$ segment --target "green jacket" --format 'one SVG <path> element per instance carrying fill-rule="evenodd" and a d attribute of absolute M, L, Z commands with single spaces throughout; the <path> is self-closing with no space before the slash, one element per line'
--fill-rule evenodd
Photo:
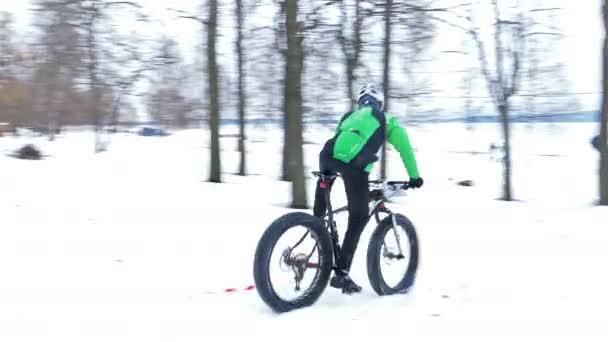
<path fill-rule="evenodd" d="M 419 172 L 415 156 L 409 137 L 405 128 L 399 124 L 397 118 L 390 114 L 374 112 L 371 107 L 362 107 L 355 111 L 347 114 L 343 117 L 337 127 L 333 147 L 333 157 L 338 160 L 364 168 L 366 172 L 370 173 L 374 164 L 378 159 L 376 155 L 386 140 L 396 148 L 407 171 L 410 178 L 419 178 Z"/>

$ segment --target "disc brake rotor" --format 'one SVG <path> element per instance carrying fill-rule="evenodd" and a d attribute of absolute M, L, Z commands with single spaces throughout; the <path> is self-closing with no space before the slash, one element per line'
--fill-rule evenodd
<path fill-rule="evenodd" d="M 383 261 L 385 264 L 390 266 L 391 265 L 395 262 L 396 258 L 392 257 L 393 253 L 389 251 L 389 250 L 385 245 L 383 248 L 382 257 L 383 255 Z"/>
<path fill-rule="evenodd" d="M 405 258 L 405 256 L 400 252 L 398 247 L 395 251 L 394 251 L 386 245 L 386 241 L 384 241 L 382 250 L 382 254 L 384 262 L 388 265 L 392 265 L 395 261 L 399 261 Z"/>

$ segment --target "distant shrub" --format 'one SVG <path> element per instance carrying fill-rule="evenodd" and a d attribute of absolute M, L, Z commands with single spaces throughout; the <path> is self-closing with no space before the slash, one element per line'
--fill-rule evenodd
<path fill-rule="evenodd" d="M 42 154 L 40 150 L 35 146 L 31 144 L 27 144 L 18 149 L 15 153 L 14 156 L 19 159 L 34 160 L 38 160 L 42 159 Z"/>
<path fill-rule="evenodd" d="M 591 141 L 591 143 L 594 148 L 599 151 L 599 148 L 600 138 L 598 134 L 597 136 L 593 137 Z"/>
<path fill-rule="evenodd" d="M 471 180 L 465 180 L 457 182 L 457 185 L 461 186 L 470 187 L 474 185 L 473 181 Z"/>

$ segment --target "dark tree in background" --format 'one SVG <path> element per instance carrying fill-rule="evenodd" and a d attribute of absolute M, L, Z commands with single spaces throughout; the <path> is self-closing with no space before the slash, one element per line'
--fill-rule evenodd
<path fill-rule="evenodd" d="M 512 180 L 511 136 L 510 114 L 513 109 L 513 97 L 517 95 L 520 90 L 526 63 L 530 62 L 530 51 L 527 46 L 531 36 L 548 37 L 559 35 L 555 28 L 549 27 L 542 31 L 536 31 L 535 21 L 531 19 L 532 13 L 541 12 L 551 12 L 555 8 L 540 8 L 526 9 L 522 1 L 504 1 L 492 0 L 490 4 L 493 13 L 492 22 L 492 39 L 485 40 L 481 39 L 481 28 L 475 25 L 472 3 L 465 3 L 449 8 L 438 10 L 439 14 L 448 14 L 452 18 L 445 20 L 436 15 L 431 17 L 452 27 L 463 30 L 471 39 L 474 44 L 478 59 L 480 72 L 485 81 L 488 93 L 494 105 L 500 116 L 503 139 L 503 190 L 502 199 L 506 201 L 513 201 Z M 457 22 L 464 19 L 463 25 Z M 488 43 L 494 46 L 489 49 Z M 459 13 L 463 8 L 465 13 Z"/>
<path fill-rule="evenodd" d="M 600 125 L 600 139 L 599 143 L 600 157 L 600 172 L 599 179 L 600 205 L 608 205 L 608 8 L 606 0 L 604 0 L 602 8 L 604 25 L 603 60 L 602 103 Z"/>
<path fill-rule="evenodd" d="M 106 150 L 107 145 L 102 141 L 104 116 L 109 113 L 104 103 L 112 101 L 112 92 L 117 90 L 112 80 L 116 74 L 116 70 L 125 66 L 124 61 L 115 58 L 114 50 L 121 48 L 126 41 L 119 39 L 113 30 L 112 22 L 113 16 L 129 10 L 139 11 L 143 7 L 136 3 L 128 1 L 80 0 L 62 0 L 66 4 L 77 4 L 77 13 L 80 19 L 75 25 L 82 34 L 82 43 L 84 59 L 84 66 L 87 83 L 90 91 L 90 100 L 89 107 L 93 122 L 95 135 L 95 152 Z"/>
<path fill-rule="evenodd" d="M 283 118 L 283 131 L 282 166 L 281 179 L 283 181 L 290 182 L 294 179 L 291 173 L 292 169 L 290 165 L 292 156 L 290 154 L 290 143 L 292 139 L 290 136 L 291 131 L 289 127 L 290 121 L 288 114 L 288 110 L 287 106 L 288 102 L 288 89 L 287 84 L 289 76 L 287 69 L 287 64 L 289 60 L 288 52 L 289 46 L 287 40 L 288 40 L 287 25 L 287 6 L 295 6 L 295 10 L 297 11 L 298 7 L 297 1 L 295 4 L 288 4 L 287 0 L 279 1 L 280 12 L 277 16 L 279 18 L 276 29 L 277 35 L 276 47 L 282 58 L 284 63 L 284 68 L 282 82 L 282 105 L 281 109 Z M 294 25 L 297 25 L 297 13 L 296 16 Z"/>
<path fill-rule="evenodd" d="M 511 108 L 511 98 L 518 90 L 521 73 L 521 65 L 524 58 L 526 36 L 525 35 L 525 25 L 523 13 L 518 13 L 513 19 L 507 19 L 503 17 L 497 0 L 492 3 L 494 11 L 494 49 L 495 53 L 494 72 L 491 71 L 490 64 L 487 57 L 488 53 L 477 28 L 472 25 L 468 32 L 475 43 L 478 50 L 481 69 L 487 84 L 488 90 L 501 117 L 502 129 L 504 143 L 503 148 L 504 152 L 503 175 L 503 200 L 512 201 L 511 160 L 511 135 L 509 115 Z M 469 21 L 473 25 L 473 18 L 468 16 Z"/>
<path fill-rule="evenodd" d="M 116 32 L 115 25 L 119 17 L 131 14 L 136 17 L 137 22 L 147 21 L 142 11 L 142 6 L 134 2 L 126 1 L 94 0 L 40 0 L 35 3 L 34 11 L 42 18 L 36 17 L 35 23 L 43 30 L 40 39 L 48 54 L 42 65 L 45 71 L 41 73 L 43 77 L 51 86 L 43 92 L 47 97 L 49 106 L 43 109 L 47 114 L 56 116 L 57 112 L 65 109 L 59 103 L 65 100 L 66 92 L 54 90 L 55 82 L 64 83 L 64 91 L 74 87 L 70 82 L 77 81 L 78 85 L 86 85 L 87 91 L 84 112 L 89 115 L 94 127 L 95 137 L 95 153 L 107 149 L 107 144 L 103 140 L 104 133 L 103 129 L 104 121 L 111 120 L 110 115 L 116 116 L 124 95 L 130 92 L 130 89 L 140 76 L 133 77 L 133 73 L 141 75 L 142 69 L 137 60 L 139 46 L 143 45 L 142 37 L 123 37 Z M 48 121 L 59 121 L 56 118 Z"/>
<path fill-rule="evenodd" d="M 400 75 L 394 79 L 390 76 L 396 71 L 393 55 L 401 47 L 402 53 L 398 59 L 405 60 L 410 65 L 406 66 L 411 70 L 416 63 L 416 59 L 436 32 L 426 13 L 437 11 L 431 6 L 433 2 L 422 0 L 404 1 L 384 0 L 382 4 L 378 6 L 378 10 L 374 12 L 374 16 L 382 16 L 384 39 L 382 45 L 382 86 L 385 98 L 385 109 L 388 113 L 391 100 L 398 96 L 396 81 L 407 77 Z M 381 150 L 380 171 L 380 178 L 386 178 L 387 160 L 387 147 L 384 143 Z M 404 96 L 410 104 L 415 96 L 413 88 L 409 87 L 410 92 Z M 396 36 L 395 33 L 396 29 L 401 29 Z"/>
<path fill-rule="evenodd" d="M 208 181 L 215 183 L 222 183 L 221 170 L 220 139 L 220 127 L 219 74 L 216 49 L 218 20 L 218 0 L 208 0 L 206 10 L 208 14 L 207 19 L 179 10 L 169 9 L 180 14 L 177 16 L 180 18 L 193 20 L 199 23 L 207 30 L 206 41 L 207 62 L 206 66 L 206 70 L 208 89 L 208 93 L 210 101 L 208 120 L 210 133 L 210 167 Z"/>
<path fill-rule="evenodd" d="M 346 99 L 350 99 L 349 110 L 353 111 L 355 103 L 354 99 L 357 77 L 357 69 L 360 65 L 361 55 L 363 47 L 362 35 L 364 15 L 364 11 L 361 7 L 361 0 L 354 0 L 351 10 L 348 0 L 340 1 L 341 18 L 340 23 L 339 40 L 345 60 L 346 79 Z M 349 24 L 353 25 L 350 28 Z M 351 16 L 351 11 L 353 12 Z"/>
<path fill-rule="evenodd" d="M 15 61 L 16 50 L 15 37 L 15 33 L 13 28 L 14 24 L 14 19 L 12 14 L 8 12 L 0 12 L 0 81 L 5 82 L 8 78 L 13 76 L 13 71 L 11 67 Z"/>
<path fill-rule="evenodd" d="M 151 24 L 144 20 L 142 1 L 100 0 L 32 0 L 34 32 L 24 42 L 15 34 L 11 15 L 0 14 L 0 118 L 23 125 L 57 127 L 64 125 L 94 124 L 97 152 L 105 148 L 101 141 L 106 121 L 118 122 L 121 108 L 136 113 L 130 96 L 148 99 L 150 116 L 181 128 L 187 124 L 189 114 L 196 112 L 193 98 L 204 94 L 210 137 L 209 182 L 222 182 L 220 135 L 220 108 L 234 106 L 238 119 L 239 176 L 247 174 L 245 117 L 255 116 L 282 122 L 284 131 L 282 179 L 292 183 L 293 207 L 307 207 L 303 147 L 305 125 L 312 117 L 333 120 L 340 117 L 342 108 L 348 110 L 356 107 L 353 101 L 359 81 L 381 83 L 385 94 L 385 109 L 398 115 L 410 110 L 429 86 L 420 81 L 418 62 L 423 61 L 427 43 L 435 36 L 435 27 L 428 22 L 447 22 L 436 15 L 448 15 L 461 21 L 457 26 L 472 46 L 474 67 L 462 82 L 468 95 L 476 88 L 475 76 L 481 76 L 500 119 L 503 139 L 503 200 L 513 200 L 510 115 L 520 109 L 519 99 L 529 104 L 529 112 L 543 114 L 536 94 L 544 93 L 551 112 L 563 107 L 568 81 L 554 76 L 547 82 L 554 69 L 563 67 L 553 52 L 558 37 L 558 24 L 546 24 L 545 14 L 558 12 L 556 8 L 538 8 L 541 1 L 506 0 L 454 1 L 452 7 L 434 8 L 436 4 L 450 3 L 433 0 L 270 0 L 265 2 L 236 0 L 230 14 L 235 16 L 230 29 L 236 35 L 229 52 L 221 51 L 222 33 L 217 19 L 222 17 L 219 0 L 203 0 L 206 9 L 199 16 L 183 15 L 179 17 L 194 19 L 203 25 L 199 43 L 205 47 L 196 55 L 204 72 L 191 78 L 185 65 L 154 61 L 161 49 L 149 46 L 142 32 L 124 33 L 121 23 Z M 601 153 L 599 186 L 601 202 L 608 205 L 607 98 L 604 94 L 600 129 Z M 155 82 L 141 95 L 138 82 L 149 73 L 156 75 Z M 387 146 L 382 146 L 380 176 L 387 178 Z M 273 20 L 261 21 L 269 8 L 281 9 Z M 486 27 L 475 26 L 473 10 L 486 21 Z M 604 60 L 604 93 L 608 86 L 608 62 Z M 463 104 L 467 113 L 476 105 L 469 96 Z M 220 91 L 235 88 L 235 96 L 220 96 Z M 141 21 L 123 17 L 129 13 L 142 16 Z M 608 22 L 604 0 L 602 11 L 607 32 Z M 247 3 L 259 9 L 259 16 L 247 9 Z M 224 74 L 222 69 L 230 70 L 234 63 L 235 74 Z M 229 56 L 229 63 L 217 56 Z M 437 111 L 446 108 L 440 102 Z M 605 40 L 603 54 L 608 54 Z M 527 74 L 530 86 L 525 87 Z"/>
<path fill-rule="evenodd" d="M 14 24 L 13 16 L 9 13 L 0 11 L 0 122 L 6 121 L 11 122 L 18 122 L 22 120 L 23 113 L 20 113 L 21 103 L 28 100 L 28 95 L 25 90 L 25 85 L 19 78 L 18 71 L 21 57 L 19 46 L 15 32 L 13 28 Z"/>
<path fill-rule="evenodd" d="M 139 4 L 128 1 L 94 0 L 37 0 L 32 3 L 33 23 L 36 30 L 33 36 L 32 53 L 31 105 L 29 111 L 35 112 L 40 124 L 45 123 L 51 133 L 64 124 L 95 124 L 95 151 L 106 150 L 107 141 L 102 141 L 102 126 L 109 121 L 116 122 L 120 114 L 133 109 L 129 99 L 133 94 L 137 84 L 145 75 L 149 68 L 146 64 L 149 54 L 144 48 L 147 42 L 145 35 L 138 33 L 122 34 L 118 32 L 116 23 L 122 20 L 134 20 L 137 24 L 148 23 L 147 17 Z"/>
<path fill-rule="evenodd" d="M 101 107 L 102 95 L 101 73 L 99 50 L 99 38 L 96 29 L 103 17 L 102 4 L 98 1 L 93 1 L 82 6 L 84 19 L 80 24 L 84 32 L 84 44 L 86 52 L 86 67 L 91 95 L 90 110 L 93 118 L 95 137 L 95 152 L 103 150 L 101 138 L 102 120 Z"/>
<path fill-rule="evenodd" d="M 307 207 L 306 190 L 304 171 L 304 152 L 303 148 L 304 118 L 304 92 L 308 90 L 306 113 L 309 117 L 314 114 L 319 114 L 319 110 L 324 104 L 324 100 L 335 85 L 328 67 L 331 63 L 331 40 L 336 34 L 338 27 L 328 23 L 329 19 L 324 15 L 327 9 L 338 3 L 334 0 L 329 1 L 284 1 L 279 3 L 280 9 L 278 17 L 281 21 L 276 25 L 277 39 L 276 47 L 283 57 L 284 67 L 283 80 L 283 122 L 284 134 L 282 172 L 282 180 L 292 182 L 293 192 L 293 200 L 292 207 L 301 208 Z M 303 84 L 308 86 L 304 89 Z"/>
<path fill-rule="evenodd" d="M 568 77 L 564 58 L 561 53 L 556 53 L 560 46 L 565 35 L 561 32 L 559 23 L 568 17 L 568 13 L 564 13 L 562 8 L 554 7 L 555 0 L 536 0 L 527 4 L 533 6 L 533 10 L 528 11 L 526 29 L 531 34 L 527 34 L 526 52 L 527 58 L 522 67 L 523 76 L 521 82 L 520 92 L 522 96 L 513 108 L 521 114 L 525 114 L 529 123 L 528 129 L 533 130 L 539 117 L 551 113 L 579 112 L 579 105 L 576 95 L 572 95 L 571 83 Z"/>
<path fill-rule="evenodd" d="M 391 53 L 391 36 L 392 26 L 391 22 L 392 18 L 393 0 L 386 0 L 384 11 L 384 31 L 383 62 L 383 86 L 385 98 L 384 111 L 388 111 L 388 106 L 391 93 L 390 83 Z M 385 180 L 386 176 L 387 161 L 386 150 L 386 144 L 382 145 L 381 155 L 380 178 Z"/>
<path fill-rule="evenodd" d="M 285 0 L 285 23 L 287 38 L 287 49 L 285 69 L 285 109 L 287 136 L 285 143 L 287 147 L 287 159 L 288 173 L 291 179 L 292 185 L 292 208 L 308 208 L 304 172 L 303 158 L 302 117 L 302 94 L 301 83 L 304 60 L 304 55 L 302 47 L 302 39 L 298 19 L 298 0 Z"/>
<path fill-rule="evenodd" d="M 236 27 L 237 31 L 236 46 L 238 76 L 238 106 L 239 128 L 239 136 L 238 149 L 240 154 L 239 169 L 238 173 L 241 177 L 246 175 L 246 153 L 245 142 L 246 138 L 245 129 L 245 119 L 246 97 L 245 91 L 246 87 L 245 83 L 245 79 L 244 65 L 246 61 L 243 49 L 243 39 L 244 19 L 243 0 L 236 0 Z"/>
<path fill-rule="evenodd" d="M 209 14 L 207 26 L 207 69 L 209 86 L 210 106 L 210 113 L 209 118 L 211 134 L 211 158 L 209 182 L 221 183 L 220 139 L 219 138 L 219 83 L 218 68 L 216 60 L 216 49 L 218 5 L 217 0 L 209 0 Z"/>
<path fill-rule="evenodd" d="M 159 38 L 157 55 L 154 61 L 154 71 L 150 78 L 150 86 L 147 96 L 147 106 L 150 117 L 158 124 L 165 127 L 183 128 L 188 126 L 191 120 L 191 116 L 195 108 L 194 101 L 187 96 L 185 84 L 188 80 L 192 79 L 191 70 L 187 68 L 179 51 L 179 42 L 169 37 L 165 36 Z"/>

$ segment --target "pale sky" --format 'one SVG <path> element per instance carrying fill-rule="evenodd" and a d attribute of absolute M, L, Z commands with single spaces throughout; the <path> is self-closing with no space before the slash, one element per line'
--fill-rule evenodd
<path fill-rule="evenodd" d="M 555 51 L 568 67 L 567 71 L 570 82 L 569 86 L 572 92 L 590 93 L 596 93 L 600 91 L 601 69 L 601 48 L 603 33 L 600 11 L 601 7 L 601 0 L 543 0 L 545 7 L 563 7 L 561 25 L 561 30 L 566 36 L 562 43 L 562 48 Z M 168 2 L 151 0 L 138 0 L 155 16 L 161 19 L 166 24 L 160 29 L 175 37 L 180 43 L 184 52 L 191 58 L 194 47 L 200 36 L 200 25 L 192 21 L 172 19 L 173 13 L 166 11 Z M 442 75 L 441 71 L 451 71 L 459 68 L 457 58 L 452 55 L 446 55 L 438 54 L 435 62 L 426 65 L 425 69 L 433 72 L 435 83 L 442 83 L 443 79 L 449 80 L 455 78 L 448 75 Z M 10 11 L 16 16 L 19 32 L 29 29 L 29 14 L 27 10 L 30 4 L 29 0 L 1 1 L 0 10 Z M 452 50 L 460 48 L 462 43 L 462 34 L 455 29 L 444 26 L 438 33 L 433 51 Z M 234 24 L 232 18 L 220 22 L 226 29 L 220 31 L 226 49 L 232 49 L 233 33 L 231 29 Z M 199 5 L 200 0 L 172 0 L 170 6 L 174 8 L 191 11 L 195 11 Z M 597 96 L 583 96 L 579 98 L 583 104 L 583 109 L 594 109 L 598 107 Z M 443 81 L 442 94 L 450 95 L 458 94 L 457 84 L 453 85 Z M 452 0 L 439 0 L 438 5 L 449 4 Z M 220 3 L 233 5 L 231 1 L 220 1 Z M 264 15 L 263 10 L 255 15 Z"/>

